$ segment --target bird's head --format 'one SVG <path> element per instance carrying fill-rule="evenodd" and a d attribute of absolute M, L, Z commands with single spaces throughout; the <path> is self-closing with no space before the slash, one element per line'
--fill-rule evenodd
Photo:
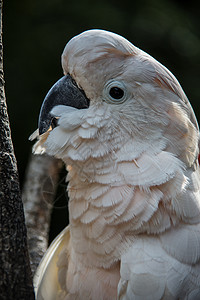
<path fill-rule="evenodd" d="M 198 150 L 198 126 L 192 109 L 179 83 L 170 71 L 150 56 L 133 45 L 124 38 L 116 34 L 102 30 L 88 30 L 73 38 L 68 42 L 62 55 L 62 64 L 64 75 L 51 89 L 44 100 L 39 117 L 39 133 L 41 137 L 45 134 L 45 139 L 39 138 L 43 141 L 48 140 L 56 128 L 60 126 L 64 130 L 69 132 L 73 128 L 80 126 L 87 121 L 86 111 L 90 110 L 90 120 L 92 115 L 97 120 L 93 122 L 98 129 L 104 128 L 104 135 L 107 134 L 110 141 L 109 135 L 115 136 L 115 143 L 119 143 L 118 148 L 120 144 L 132 139 L 142 151 L 144 143 L 147 150 L 150 145 L 154 144 L 159 148 L 163 148 L 181 158 L 184 163 L 192 165 L 196 159 Z M 79 118 L 79 124 L 72 126 L 72 120 L 67 130 L 68 119 Z M 121 136 L 127 136 L 127 140 L 116 139 L 117 134 Z M 96 118 L 100 113 L 101 119 Z M 73 106 L 74 109 L 66 109 Z M 48 152 L 48 142 L 46 146 Z"/>

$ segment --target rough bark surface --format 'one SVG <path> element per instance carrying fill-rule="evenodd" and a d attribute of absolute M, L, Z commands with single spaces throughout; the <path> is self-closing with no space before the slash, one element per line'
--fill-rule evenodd
<path fill-rule="evenodd" d="M 34 295 L 32 283 L 32 279 L 27 246 L 26 229 L 25 225 L 22 201 L 21 200 L 17 167 L 11 137 L 9 123 L 5 98 L 3 72 L 2 35 L 2 22 L 0 22 L 0 31 L 1 35 L 0 44 L 0 300 L 23 299 L 34 299 Z M 2 17 L 2 1 L 0 1 L 0 14 Z"/>
<path fill-rule="evenodd" d="M 26 178 L 23 190 L 22 195 L 25 211 L 26 224 L 27 228 L 28 236 L 28 242 L 32 272 L 35 273 L 37 267 L 47 248 L 48 244 L 48 239 L 50 220 L 51 212 L 56 191 L 60 171 L 63 165 L 61 161 L 57 159 L 51 157 L 47 155 L 32 155 L 27 169 Z"/>

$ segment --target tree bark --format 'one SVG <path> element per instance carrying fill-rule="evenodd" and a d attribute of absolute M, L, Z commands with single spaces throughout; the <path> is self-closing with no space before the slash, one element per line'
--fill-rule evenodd
<path fill-rule="evenodd" d="M 25 299 L 30 300 L 34 299 L 34 295 L 32 282 L 32 278 L 27 247 L 27 243 L 26 230 L 22 203 L 20 193 L 18 174 L 16 161 L 12 143 L 4 89 L 3 64 L 2 33 L 2 0 L 0 0 L 0 13 L 1 17 L 0 26 L 0 31 L 1 35 L 0 42 L 0 200 L 1 204 L 0 209 L 0 298 L 3 300 L 19 299 L 20 300 Z"/>
<path fill-rule="evenodd" d="M 42 258 L 47 248 L 51 213 L 53 207 L 53 203 L 55 196 L 57 185 L 59 178 L 60 171 L 63 166 L 62 161 L 54 158 L 47 155 L 31 155 L 26 174 L 26 178 L 23 189 L 22 195 L 25 211 L 26 223 L 28 235 L 28 244 L 29 248 L 31 265 L 32 273 L 34 274 L 38 265 Z"/>

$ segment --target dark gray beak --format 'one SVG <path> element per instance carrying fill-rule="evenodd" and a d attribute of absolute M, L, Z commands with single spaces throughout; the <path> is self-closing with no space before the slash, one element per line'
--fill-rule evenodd
<path fill-rule="evenodd" d="M 49 91 L 46 96 L 43 102 L 40 112 L 38 124 L 39 132 L 40 135 L 47 131 L 50 127 L 50 126 L 54 127 L 55 125 L 54 126 L 55 119 L 50 113 L 54 106 L 59 105 L 63 105 L 75 107 L 75 108 L 80 109 L 88 108 L 89 106 L 89 100 L 86 96 L 83 90 L 79 89 L 75 82 L 69 74 L 65 75 L 67 76 L 64 76 L 55 83 Z"/>

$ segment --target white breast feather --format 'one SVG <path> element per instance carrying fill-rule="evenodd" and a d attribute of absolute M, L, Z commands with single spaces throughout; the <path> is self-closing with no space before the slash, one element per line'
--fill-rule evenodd
<path fill-rule="evenodd" d="M 154 145 L 141 141 L 136 141 L 134 151 L 130 137 L 119 135 L 117 125 L 112 123 L 108 126 L 111 115 L 108 107 L 104 113 L 102 106 L 98 111 L 97 107 L 90 106 L 86 111 L 70 108 L 58 107 L 53 109 L 53 114 L 59 117 L 59 125 L 50 133 L 46 143 L 48 153 L 53 154 L 63 159 L 68 166 L 68 177 L 69 183 L 68 188 L 70 199 L 69 208 L 70 212 L 71 240 L 78 260 L 84 262 L 84 266 L 109 269 L 114 263 L 115 265 L 121 256 L 121 277 L 118 287 L 118 300 L 136 299 L 140 300 L 147 299 L 177 299 L 177 295 L 187 293 L 191 295 L 199 295 L 199 291 L 195 290 L 195 282 L 199 283 L 199 271 L 193 270 L 192 281 L 189 291 L 184 285 L 192 265 L 200 259 L 200 248 L 199 229 L 196 224 L 200 215 L 199 187 L 196 183 L 197 172 L 188 172 L 185 168 L 185 164 L 173 154 L 165 150 L 167 146 L 167 141 L 156 136 Z M 60 285 L 64 287 L 63 274 L 67 272 L 66 278 L 68 285 L 71 279 L 67 280 L 71 274 L 68 267 L 61 264 L 60 269 Z M 72 286 L 80 285 L 80 281 L 73 281 Z M 146 236 L 160 233 L 160 237 Z M 178 281 L 180 285 L 174 284 L 174 279 Z M 184 221 L 192 225 L 183 225 Z M 175 225 L 177 230 L 172 230 Z M 72 292 L 73 288 L 67 287 Z M 106 135 L 107 130 L 111 133 Z"/>

